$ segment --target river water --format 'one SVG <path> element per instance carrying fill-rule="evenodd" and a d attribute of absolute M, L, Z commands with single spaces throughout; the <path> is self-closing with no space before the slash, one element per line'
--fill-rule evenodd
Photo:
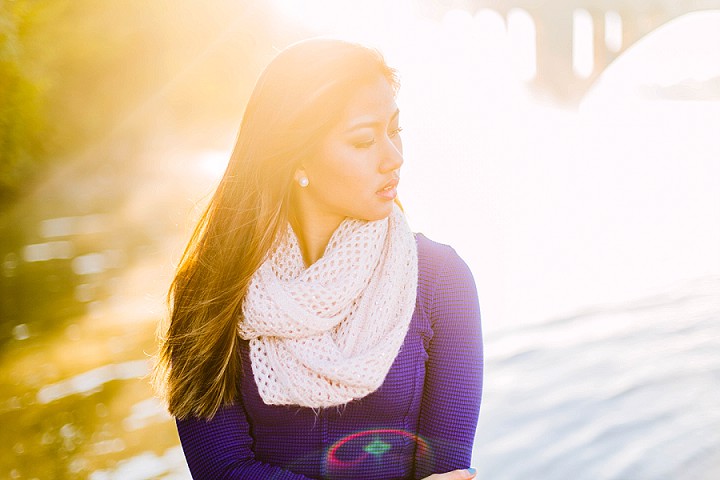
<path fill-rule="evenodd" d="M 488 360 L 486 374 L 487 384 L 475 452 L 482 478 L 505 479 L 531 478 L 546 479 L 714 479 L 720 474 L 720 277 L 696 280 L 652 297 L 596 309 L 523 328 L 511 328 L 494 334 L 487 342 Z"/>

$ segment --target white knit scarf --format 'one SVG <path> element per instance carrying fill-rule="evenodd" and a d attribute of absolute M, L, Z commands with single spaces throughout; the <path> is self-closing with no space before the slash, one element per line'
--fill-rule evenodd
<path fill-rule="evenodd" d="M 250 340 L 250 355 L 253 373 L 261 397 L 267 405 L 298 405 L 314 408 L 341 405 L 375 391 L 383 382 L 403 342 L 414 310 L 418 278 L 417 249 L 414 237 L 400 209 L 396 205 L 387 219 L 370 222 L 346 219 L 333 234 L 322 258 L 309 267 L 305 267 L 296 236 L 288 224 L 288 233 L 252 277 L 243 306 L 243 318 L 238 326 L 241 337 Z"/>

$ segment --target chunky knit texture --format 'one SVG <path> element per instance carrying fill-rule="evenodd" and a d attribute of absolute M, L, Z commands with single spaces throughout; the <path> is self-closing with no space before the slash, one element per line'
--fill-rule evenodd
<path fill-rule="evenodd" d="M 380 387 L 405 337 L 414 310 L 417 285 L 417 253 L 416 242 L 401 210 L 395 205 L 390 217 L 371 222 L 347 218 L 334 232 L 322 257 L 307 269 L 296 236 L 289 225 L 287 235 L 253 276 L 243 306 L 243 318 L 238 325 L 241 337 L 250 341 L 250 356 L 254 377 L 264 403 L 271 405 L 297 405 L 314 408 L 340 405 L 365 396 Z"/>
<path fill-rule="evenodd" d="M 385 480 L 398 479 L 421 479 L 431 474 L 469 467 L 482 392 L 483 356 L 480 320 L 476 289 L 469 269 L 451 248 L 431 241 L 418 233 L 418 285 L 415 309 L 406 337 L 381 387 L 373 393 L 340 407 L 313 409 L 303 407 L 266 405 L 260 397 L 250 364 L 248 342 L 241 343 L 243 374 L 240 379 L 241 397 L 236 404 L 223 407 L 212 420 L 192 418 L 177 420 L 178 431 L 189 467 L 195 479 L 279 479 L 288 480 L 321 479 Z"/>

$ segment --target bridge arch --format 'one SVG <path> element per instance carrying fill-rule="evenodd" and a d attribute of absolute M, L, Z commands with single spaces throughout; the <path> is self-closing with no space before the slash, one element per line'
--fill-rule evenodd
<path fill-rule="evenodd" d="M 472 15 L 487 9 L 495 11 L 503 18 L 510 36 L 512 12 L 523 11 L 532 19 L 535 31 L 535 52 L 536 66 L 534 75 L 529 75 L 529 68 L 525 72 L 531 89 L 540 95 L 552 97 L 562 103 L 577 104 L 610 64 L 649 33 L 676 19 L 695 12 L 720 10 L 720 0 L 686 0 L 682 2 L 668 2 L 657 0 L 637 0 L 630 2 L 623 0 L 558 0 L 550 3 L 537 0 L 445 0 L 441 5 L 446 9 L 460 8 L 469 10 Z M 592 52 L 592 63 L 582 75 L 578 75 L 574 61 L 575 25 L 578 11 L 582 12 L 580 18 L 591 25 L 592 42 L 586 42 Z"/>
<path fill-rule="evenodd" d="M 720 45 L 720 9 L 689 12 L 665 22 L 628 45 L 621 53 L 604 67 L 603 71 L 588 88 L 588 94 L 598 88 L 611 88 L 621 94 L 625 90 L 641 88 L 650 96 L 678 99 L 711 98 L 720 99 L 720 53 L 702 46 L 707 45 Z M 622 79 L 613 74 L 614 69 L 622 70 L 625 83 L 631 77 L 633 82 L 627 86 L 619 83 Z M 705 14 L 712 12 L 710 16 Z"/>

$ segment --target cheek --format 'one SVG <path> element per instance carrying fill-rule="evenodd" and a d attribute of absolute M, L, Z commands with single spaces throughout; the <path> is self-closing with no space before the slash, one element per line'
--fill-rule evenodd
<path fill-rule="evenodd" d="M 371 174 L 367 156 L 364 151 L 359 150 L 352 148 L 336 148 L 326 150 L 322 158 L 315 167 L 316 178 L 329 186 L 334 186 L 338 188 L 352 189 L 360 186 L 364 178 Z"/>

